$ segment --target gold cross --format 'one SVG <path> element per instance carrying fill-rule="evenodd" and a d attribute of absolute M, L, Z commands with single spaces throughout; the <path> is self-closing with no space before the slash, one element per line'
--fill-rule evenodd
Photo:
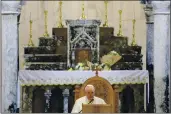
<path fill-rule="evenodd" d="M 98 71 L 102 70 L 99 68 L 97 67 L 99 66 L 95 66 L 95 69 L 92 71 L 96 71 L 95 75 L 96 73 L 96 76 L 98 76 Z"/>

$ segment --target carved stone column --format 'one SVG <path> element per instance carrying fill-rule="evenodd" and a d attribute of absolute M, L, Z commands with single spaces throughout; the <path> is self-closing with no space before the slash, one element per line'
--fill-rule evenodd
<path fill-rule="evenodd" d="M 113 85 L 113 88 L 116 93 L 116 97 L 115 101 L 116 105 L 115 103 L 115 109 L 116 113 L 120 112 L 120 103 L 119 105 L 120 101 L 119 97 L 120 87 L 117 85 Z"/>
<path fill-rule="evenodd" d="M 64 102 L 63 100 L 64 104 L 64 110 L 63 108 L 64 112 L 62 113 L 68 113 L 68 101 L 69 93 L 69 89 L 67 88 L 63 90 L 63 94 L 64 100 L 63 98 Z"/>
<path fill-rule="evenodd" d="M 143 99 L 146 100 L 146 103 L 149 103 L 147 108 L 148 112 L 154 113 L 154 88 L 153 90 L 154 86 L 153 84 L 154 78 L 153 68 L 154 60 L 154 56 L 153 52 L 154 48 L 154 22 L 153 11 L 152 4 L 146 4 L 144 8 L 144 9 L 146 16 L 147 33 L 146 49 L 146 68 L 149 72 L 149 86 L 147 86 L 144 88 L 148 87 L 150 88 L 145 89 L 146 94 L 143 95 L 147 95 L 144 97 L 148 99 Z M 146 91 L 147 90 L 149 91 Z M 145 108 L 146 110 L 146 107 Z"/>
<path fill-rule="evenodd" d="M 46 102 L 45 113 L 48 113 L 49 112 L 50 102 L 50 98 L 52 94 L 51 92 L 51 88 L 49 87 L 44 87 L 46 91 L 44 94 L 45 98 L 46 98 Z"/>
<path fill-rule="evenodd" d="M 12 102 L 17 103 L 17 82 L 18 62 L 17 64 L 18 58 L 18 45 L 17 22 L 17 17 L 20 12 L 20 1 L 2 1 L 2 41 L 2 81 L 2 86 L 3 90 L 2 97 L 2 112 L 8 112 L 8 108 L 9 106 Z"/>
<path fill-rule="evenodd" d="M 152 1 L 153 10 L 154 16 L 154 75 L 155 79 L 154 86 L 154 92 L 156 108 L 156 113 L 162 113 L 165 111 L 160 107 L 163 105 L 165 96 L 166 82 L 165 84 L 164 80 L 168 74 L 169 75 L 168 71 L 169 57 L 169 39 L 170 39 L 168 34 L 169 30 L 169 26 L 170 22 L 169 18 L 170 16 L 170 1 Z"/>
<path fill-rule="evenodd" d="M 21 109 L 22 109 L 20 113 L 22 112 L 23 113 L 32 113 L 32 105 L 33 91 L 34 87 L 30 86 L 31 87 L 23 86 L 22 89 L 22 104 Z"/>

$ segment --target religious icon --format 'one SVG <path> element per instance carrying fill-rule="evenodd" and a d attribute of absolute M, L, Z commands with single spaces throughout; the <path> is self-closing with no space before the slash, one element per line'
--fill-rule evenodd
<path fill-rule="evenodd" d="M 89 50 L 83 50 L 85 49 L 81 50 L 78 50 L 77 53 L 77 63 L 86 63 L 88 59 L 89 62 L 90 61 L 90 57 L 89 53 L 90 55 Z"/>

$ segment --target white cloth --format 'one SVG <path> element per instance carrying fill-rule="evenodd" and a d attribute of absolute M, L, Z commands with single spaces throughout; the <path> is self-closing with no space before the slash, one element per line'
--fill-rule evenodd
<path fill-rule="evenodd" d="M 20 70 L 19 73 L 19 78 L 20 84 L 24 86 L 24 85 L 28 86 L 35 85 L 69 85 L 82 84 L 88 79 L 96 75 L 94 71 L 55 71 L 31 70 Z M 104 78 L 109 81 L 110 84 L 143 84 L 148 83 L 149 78 L 149 74 L 147 70 L 115 70 L 113 71 L 99 71 L 99 76 Z"/>
<path fill-rule="evenodd" d="M 76 101 L 73 108 L 71 113 L 79 113 L 81 111 L 82 113 L 82 104 L 88 104 L 90 102 L 85 95 L 84 97 L 82 97 L 76 100 Z M 106 104 L 104 100 L 98 97 L 94 96 L 94 99 L 92 103 L 90 104 Z"/>

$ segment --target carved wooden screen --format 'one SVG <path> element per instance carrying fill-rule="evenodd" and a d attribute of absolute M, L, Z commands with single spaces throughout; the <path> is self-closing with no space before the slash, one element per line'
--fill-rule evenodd
<path fill-rule="evenodd" d="M 105 79 L 98 76 L 97 76 L 90 78 L 84 83 L 80 89 L 79 97 L 81 97 L 85 95 L 84 93 L 84 89 L 86 86 L 86 85 L 90 84 L 94 85 L 96 91 L 95 92 L 95 96 L 99 97 L 103 99 L 104 99 L 107 104 L 111 104 L 113 107 L 113 112 L 116 112 L 115 106 L 117 102 L 115 101 L 117 101 L 116 98 L 116 93 L 113 89 L 109 82 Z"/>

